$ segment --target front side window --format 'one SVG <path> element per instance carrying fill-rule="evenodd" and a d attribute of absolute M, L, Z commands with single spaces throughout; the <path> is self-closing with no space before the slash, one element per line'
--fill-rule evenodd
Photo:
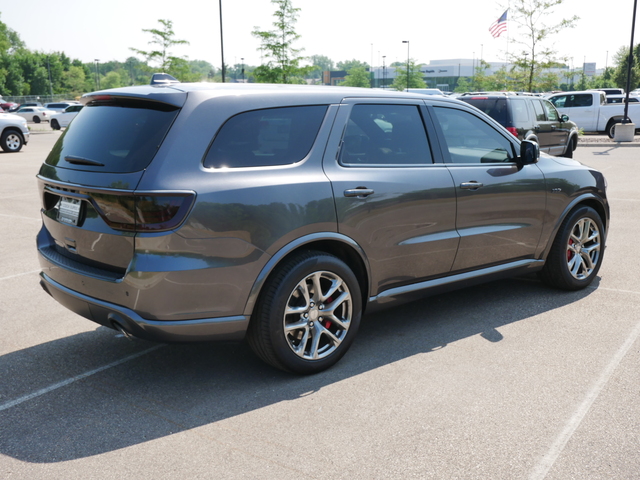
<path fill-rule="evenodd" d="M 231 168 L 288 165 L 296 163 L 304 159 L 311 149 L 327 110 L 327 105 L 274 108 L 245 112 L 230 118 L 221 128 L 215 138 L 204 160 L 204 166 L 208 168 Z"/>
<path fill-rule="evenodd" d="M 568 97 L 565 95 L 560 95 L 562 96 L 557 96 L 550 99 L 550 100 L 555 106 L 559 108 L 563 108 L 570 107 L 570 102 L 568 102 Z"/>
<path fill-rule="evenodd" d="M 546 121 L 546 117 L 544 109 L 541 103 L 538 99 L 532 99 L 531 103 L 532 103 L 537 121 Z"/>
<path fill-rule="evenodd" d="M 432 156 L 423 121 L 418 107 L 414 105 L 399 105 L 383 104 L 379 105 L 361 104 L 353 107 L 343 138 L 340 154 L 340 163 L 347 166 L 364 165 L 388 165 L 392 166 L 433 164 Z"/>
<path fill-rule="evenodd" d="M 501 163 L 514 161 L 515 156 L 513 146 L 507 139 L 482 119 L 468 112 L 451 108 L 441 107 L 434 107 L 437 119 L 444 135 L 451 163 Z"/>

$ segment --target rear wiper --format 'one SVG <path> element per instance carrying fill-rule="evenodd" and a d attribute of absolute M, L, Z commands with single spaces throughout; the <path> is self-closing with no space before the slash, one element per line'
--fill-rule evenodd
<path fill-rule="evenodd" d="M 81 165 L 104 166 L 106 166 L 104 164 L 97 161 L 92 160 L 80 157 L 68 155 L 69 156 L 65 156 L 65 160 L 69 163 Z"/>

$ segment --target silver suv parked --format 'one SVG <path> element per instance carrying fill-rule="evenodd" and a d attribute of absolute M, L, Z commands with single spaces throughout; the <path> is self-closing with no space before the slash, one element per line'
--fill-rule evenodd
<path fill-rule="evenodd" d="M 299 373 L 316 373 L 338 362 L 355 338 L 363 312 L 437 292 L 507 276 L 537 272 L 547 284 L 572 291 L 591 284 L 602 262 L 609 218 L 603 174 L 569 159 L 540 155 L 537 144 L 519 140 L 488 116 L 465 103 L 444 97 L 336 87 L 229 84 L 171 84 L 110 90 L 85 95 L 83 108 L 55 145 L 39 172 L 43 226 L 37 237 L 42 286 L 57 301 L 86 318 L 134 336 L 161 341 L 247 340 L 258 356 L 275 367 Z"/>

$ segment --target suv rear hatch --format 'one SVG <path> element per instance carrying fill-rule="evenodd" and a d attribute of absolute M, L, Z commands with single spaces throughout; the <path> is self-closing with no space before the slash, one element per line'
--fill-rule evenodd
<path fill-rule="evenodd" d="M 186 192 L 140 192 L 136 190 L 146 167 L 150 164 L 186 99 L 186 94 L 169 88 L 150 88 L 140 96 L 139 90 L 135 96 L 123 89 L 102 94 L 91 94 L 83 99 L 85 106 L 56 143 L 39 172 L 38 179 L 42 203 L 43 227 L 38 237 L 38 248 L 44 259 L 61 269 L 49 269 L 48 275 L 59 276 L 69 271 L 105 280 L 116 280 L 124 276 L 133 257 L 135 233 L 141 231 L 164 231 L 175 227 L 186 214 L 191 205 L 193 194 Z"/>

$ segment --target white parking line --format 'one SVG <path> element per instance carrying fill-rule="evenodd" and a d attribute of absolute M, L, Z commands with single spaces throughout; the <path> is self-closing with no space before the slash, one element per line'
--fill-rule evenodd
<path fill-rule="evenodd" d="M 81 374 L 67 379 L 49 386 L 27 395 L 0 405 L 0 411 L 3 411 L 22 403 L 50 392 L 57 389 L 86 378 L 90 376 L 108 369 L 122 364 L 151 352 L 165 346 L 164 344 L 160 344 L 138 353 L 126 357 L 120 360 L 111 363 L 90 371 Z"/>
<path fill-rule="evenodd" d="M 22 276 L 37 273 L 38 273 L 42 270 L 33 270 L 35 271 L 23 272 L 25 273 L 16 274 L 5 277 L 0 277 L 0 281 L 6 280 Z"/>
<path fill-rule="evenodd" d="M 550 470 L 568 442 L 579 426 L 604 387 L 610 379 L 619 364 L 640 335 L 640 322 L 632 331 L 624 343 L 613 357 L 596 382 L 589 391 L 584 399 L 567 423 L 546 454 L 537 465 L 530 476 L 530 480 L 543 480 Z"/>

